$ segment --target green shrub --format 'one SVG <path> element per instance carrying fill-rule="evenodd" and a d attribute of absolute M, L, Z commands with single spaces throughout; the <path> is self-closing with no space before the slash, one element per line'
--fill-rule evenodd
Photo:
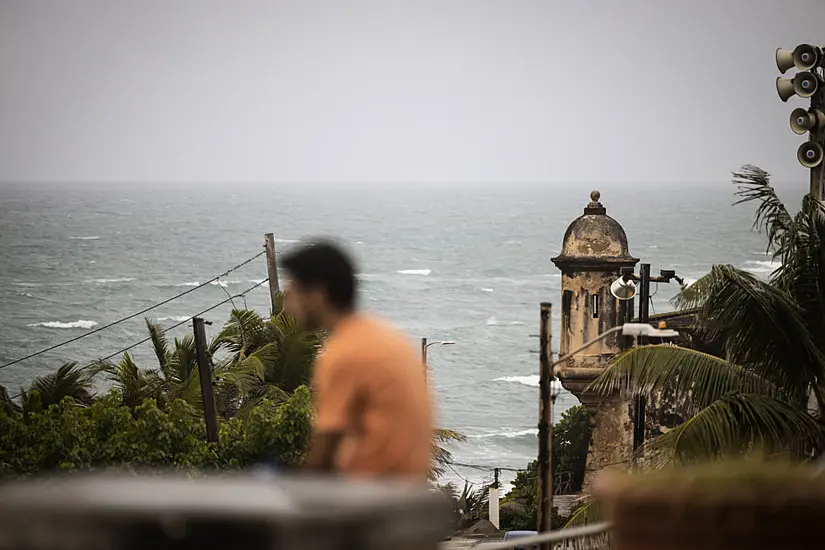
<path fill-rule="evenodd" d="M 0 412 L 0 479 L 52 472 L 121 468 L 131 470 L 241 468 L 263 461 L 274 461 L 288 466 L 300 462 L 306 449 L 310 430 L 311 400 L 307 387 L 300 387 L 283 403 L 277 404 L 264 400 L 242 417 L 236 417 L 221 423 L 218 444 L 206 442 L 204 421 L 191 406 L 182 400 L 174 401 L 166 412 L 160 409 L 151 398 L 133 409 L 122 405 L 115 394 L 100 397 L 89 407 L 80 407 L 70 398 L 44 409 L 38 395 L 30 395 L 23 413 Z"/>

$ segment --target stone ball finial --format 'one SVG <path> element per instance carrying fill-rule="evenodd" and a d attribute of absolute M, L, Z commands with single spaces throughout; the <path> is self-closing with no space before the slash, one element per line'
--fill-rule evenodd
<path fill-rule="evenodd" d="M 598 202 L 600 199 L 601 193 L 597 190 L 593 190 L 590 194 L 591 201 L 594 202 Z"/>

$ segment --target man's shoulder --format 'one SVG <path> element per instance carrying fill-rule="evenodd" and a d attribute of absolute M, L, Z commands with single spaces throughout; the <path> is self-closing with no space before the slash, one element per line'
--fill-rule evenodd
<path fill-rule="evenodd" d="M 375 350 L 384 349 L 413 349 L 412 343 L 408 336 L 387 320 L 374 314 L 359 313 L 347 322 L 347 326 L 338 334 L 334 335 L 329 344 L 329 348 L 333 348 L 335 352 L 339 350 L 357 351 L 369 349 Z"/>

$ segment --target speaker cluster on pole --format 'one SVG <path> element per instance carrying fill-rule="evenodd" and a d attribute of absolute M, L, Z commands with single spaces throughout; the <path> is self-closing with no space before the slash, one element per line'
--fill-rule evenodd
<path fill-rule="evenodd" d="M 801 43 L 792 50 L 777 49 L 775 56 L 778 69 L 783 74 L 792 69 L 799 71 L 790 78 L 780 77 L 776 78 L 776 88 L 781 101 L 786 102 L 795 96 L 812 101 L 809 109 L 797 108 L 792 111 L 790 118 L 790 127 L 798 135 L 809 133 L 809 141 L 801 145 L 797 152 L 797 159 L 805 168 L 814 168 L 822 164 L 824 154 L 822 142 L 825 137 L 825 79 L 825 47 Z"/>

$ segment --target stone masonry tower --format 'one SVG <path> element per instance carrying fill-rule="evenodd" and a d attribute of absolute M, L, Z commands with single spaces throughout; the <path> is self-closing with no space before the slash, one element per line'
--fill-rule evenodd
<path fill-rule="evenodd" d="M 551 260 L 562 271 L 561 288 L 562 293 L 559 356 L 563 357 L 583 344 L 632 317 L 632 301 L 621 302 L 610 293 L 610 286 L 620 274 L 621 267 L 633 267 L 639 260 L 630 255 L 626 233 L 619 223 L 607 215 L 605 207 L 599 202 L 600 192 L 592 191 L 591 201 L 584 209 L 584 213 L 570 224 L 564 236 L 561 254 Z M 595 473 L 608 466 L 622 463 L 630 458 L 633 438 L 631 402 L 618 395 L 605 396 L 589 393 L 584 390 L 603 370 L 610 358 L 620 350 L 622 337 L 615 334 L 573 356 L 557 367 L 557 374 L 563 386 L 577 397 L 590 413 L 592 435 L 588 452 L 585 488 L 589 485 Z"/>

